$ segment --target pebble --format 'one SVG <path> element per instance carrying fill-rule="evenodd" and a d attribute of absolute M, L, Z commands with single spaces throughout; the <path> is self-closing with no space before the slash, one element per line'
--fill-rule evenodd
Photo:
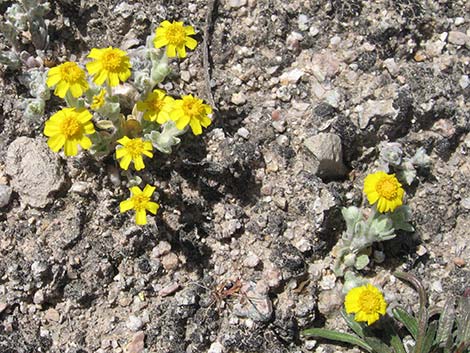
<path fill-rule="evenodd" d="M 359 106 L 356 108 L 359 114 L 359 127 L 364 130 L 368 125 L 370 120 L 374 117 L 389 117 L 393 118 L 397 116 L 398 111 L 393 108 L 393 99 L 387 100 L 369 100 L 361 106 Z"/>
<path fill-rule="evenodd" d="M 25 137 L 19 137 L 11 143 L 8 149 L 5 163 L 6 167 L 6 173 L 11 176 L 11 186 L 19 195 L 22 202 L 31 206 L 41 208 L 46 206 L 49 201 L 49 194 L 60 189 L 64 181 L 64 176 L 58 155 L 50 150 L 47 145 L 41 138 L 36 139 Z"/>
<path fill-rule="evenodd" d="M 459 84 L 462 89 L 463 89 L 467 88 L 470 84 L 470 80 L 468 75 L 462 75 L 459 81 Z"/>
<path fill-rule="evenodd" d="M 320 313 L 326 315 L 337 312 L 339 308 L 343 305 L 343 301 L 341 295 L 335 290 L 326 290 L 320 292 L 318 299 L 318 309 Z"/>
<path fill-rule="evenodd" d="M 126 347 L 125 352 L 128 353 L 141 353 L 144 349 L 144 343 L 145 335 L 143 331 L 139 331 L 134 335 L 129 343 Z"/>
<path fill-rule="evenodd" d="M 224 347 L 221 343 L 217 342 L 213 342 L 215 343 L 212 343 L 208 351 L 208 353 L 222 353 L 224 351 Z"/>
<path fill-rule="evenodd" d="M 172 283 L 161 289 L 158 293 L 159 296 L 165 297 L 170 295 L 176 292 L 180 287 L 179 283 Z"/>
<path fill-rule="evenodd" d="M 231 102 L 235 104 L 236 105 L 242 105 L 246 103 L 247 99 L 244 93 L 242 92 L 238 93 L 234 93 L 231 98 Z"/>
<path fill-rule="evenodd" d="M 229 0 L 229 6 L 232 8 L 238 8 L 246 6 L 247 2 L 247 0 Z"/>
<path fill-rule="evenodd" d="M 137 331 L 143 326 L 143 322 L 142 321 L 139 317 L 132 315 L 130 315 L 126 323 L 126 327 L 130 329 L 132 331 Z"/>
<path fill-rule="evenodd" d="M 81 181 L 77 181 L 73 183 L 70 189 L 70 192 L 76 193 L 82 195 L 86 195 L 88 192 L 88 183 Z"/>
<path fill-rule="evenodd" d="M 449 43 L 456 45 L 462 46 L 469 42 L 470 42 L 470 37 L 468 37 L 465 33 L 458 31 L 450 31 L 448 35 L 448 39 Z"/>
<path fill-rule="evenodd" d="M 179 263 L 179 260 L 176 254 L 172 253 L 169 253 L 162 257 L 161 262 L 165 270 L 169 271 L 173 270 L 177 268 Z"/>
<path fill-rule="evenodd" d="M 259 258 L 256 254 L 252 253 L 250 253 L 244 260 L 243 265 L 246 267 L 251 268 L 255 268 L 260 263 L 260 259 Z"/>
<path fill-rule="evenodd" d="M 183 70 L 182 70 L 180 74 L 181 78 L 184 82 L 189 82 L 191 79 L 191 75 L 189 71 Z"/>
<path fill-rule="evenodd" d="M 454 21 L 454 23 L 457 27 L 458 26 L 464 23 L 465 21 L 466 20 L 462 17 L 456 17 Z"/>
<path fill-rule="evenodd" d="M 0 185 L 0 208 L 7 206 L 10 200 L 11 195 L 12 193 L 12 189 L 10 186 L 6 185 Z"/>
<path fill-rule="evenodd" d="M 272 123 L 273 128 L 278 132 L 281 133 L 285 132 L 286 128 L 286 124 L 284 120 L 274 120 Z"/>
<path fill-rule="evenodd" d="M 346 168 L 343 163 L 342 156 L 342 151 L 341 140 L 338 135 L 330 133 L 320 133 L 316 135 L 308 138 L 304 142 L 304 146 L 312 153 L 314 157 L 311 168 L 313 173 L 321 177 L 335 178 L 343 176 L 346 172 Z"/>
<path fill-rule="evenodd" d="M 8 306 L 9 305 L 4 302 L 0 302 L 0 313 L 2 313 Z"/>
<path fill-rule="evenodd" d="M 460 267 L 464 267 L 466 265 L 466 261 L 462 258 L 461 257 L 457 257 L 453 259 L 453 263 L 457 266 Z M 0 311 L 1 313 L 1 309 Z"/>
<path fill-rule="evenodd" d="M 152 250 L 152 256 L 156 258 L 158 258 L 167 254 L 171 251 L 171 245 L 169 242 L 165 241 L 160 241 Z"/>
<path fill-rule="evenodd" d="M 301 33 L 295 32 L 293 32 L 289 34 L 286 39 L 286 47 L 290 50 L 296 50 L 300 49 L 300 45 L 299 42 L 303 40 L 303 36 Z"/>
<path fill-rule="evenodd" d="M 33 303 L 38 305 L 43 304 L 45 300 L 44 293 L 42 289 L 38 289 L 40 290 L 36 291 L 33 297 Z"/>
<path fill-rule="evenodd" d="M 238 135 L 245 139 L 249 139 L 248 138 L 250 134 L 249 130 L 245 129 L 247 128 L 242 127 L 237 130 Z"/>
<path fill-rule="evenodd" d="M 50 308 L 45 312 L 45 319 L 50 322 L 59 322 L 60 318 L 60 314 L 59 313 L 56 309 Z"/>
<path fill-rule="evenodd" d="M 297 68 L 294 69 L 286 72 L 285 72 L 279 77 L 280 81 L 281 84 L 285 86 L 289 84 L 293 84 L 297 83 L 304 73 L 304 71 Z"/>
<path fill-rule="evenodd" d="M 394 59 L 395 58 L 388 58 L 383 61 L 384 68 L 385 67 L 391 75 L 395 77 L 398 74 L 399 68 L 397 64 Z"/>
<path fill-rule="evenodd" d="M 310 20 L 308 16 L 304 14 L 299 14 L 298 19 L 298 26 L 301 31 L 305 31 L 309 29 L 309 24 Z"/>

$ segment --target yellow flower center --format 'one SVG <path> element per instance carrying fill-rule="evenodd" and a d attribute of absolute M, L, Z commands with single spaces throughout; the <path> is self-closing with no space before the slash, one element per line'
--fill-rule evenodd
<path fill-rule="evenodd" d="M 62 64 L 60 68 L 60 73 L 63 80 L 69 83 L 73 83 L 77 82 L 82 79 L 83 75 L 83 70 L 76 64 L 72 62 L 68 62 L 63 64 Z"/>
<path fill-rule="evenodd" d="M 381 298 L 375 293 L 369 290 L 365 290 L 360 296 L 359 298 L 359 302 L 360 310 L 368 314 L 372 314 L 380 311 L 381 305 Z"/>
<path fill-rule="evenodd" d="M 170 45 L 181 46 L 185 44 L 186 36 L 185 30 L 184 29 L 182 25 L 178 24 L 170 24 L 172 25 L 167 28 L 166 34 L 166 38 L 168 41 Z"/>
<path fill-rule="evenodd" d="M 121 69 L 120 68 L 122 62 L 121 57 L 118 52 L 114 51 L 112 49 L 103 54 L 101 61 L 102 59 L 102 64 L 104 69 L 111 72 L 117 72 Z"/>
<path fill-rule="evenodd" d="M 163 107 L 164 103 L 163 100 L 162 100 L 157 97 L 153 98 L 148 101 L 148 105 L 150 108 L 150 110 L 155 111 L 153 112 L 159 113 Z"/>
<path fill-rule="evenodd" d="M 204 114 L 204 110 L 202 104 L 196 100 L 185 100 L 182 105 L 182 108 L 185 114 L 191 117 L 198 117 Z"/>
<path fill-rule="evenodd" d="M 65 116 L 60 126 L 62 134 L 68 139 L 80 134 L 82 127 L 78 120 L 73 116 Z"/>
<path fill-rule="evenodd" d="M 385 175 L 377 182 L 376 189 L 377 193 L 382 197 L 383 197 L 388 200 L 391 200 L 396 198 L 397 197 L 397 193 L 399 186 L 394 176 Z"/>
<path fill-rule="evenodd" d="M 129 153 L 130 155 L 131 153 L 132 158 L 137 158 L 135 157 L 141 156 L 144 150 L 144 145 L 143 141 L 139 138 L 138 138 L 130 140 L 125 147 Z"/>
<path fill-rule="evenodd" d="M 144 210 L 146 206 L 150 199 L 149 197 L 144 195 L 145 194 L 140 194 L 132 196 L 132 201 L 134 205 L 134 209 L 137 211 Z"/>

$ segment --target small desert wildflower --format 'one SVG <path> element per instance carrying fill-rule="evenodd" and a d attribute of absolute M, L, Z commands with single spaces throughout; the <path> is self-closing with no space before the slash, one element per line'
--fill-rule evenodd
<path fill-rule="evenodd" d="M 85 71 L 79 67 L 75 62 L 66 62 L 64 63 L 52 68 L 48 72 L 48 77 L 46 82 L 48 87 L 56 86 L 55 89 L 54 94 L 64 99 L 69 89 L 73 97 L 78 98 L 89 88 L 86 79 Z"/>
<path fill-rule="evenodd" d="M 360 322 L 366 322 L 370 325 L 378 320 L 380 316 L 386 313 L 387 304 L 380 290 L 371 284 L 366 285 L 354 288 L 349 291 L 345 298 L 345 309 L 348 314 L 355 313 L 355 321 Z"/>
<path fill-rule="evenodd" d="M 189 124 L 194 135 L 198 135 L 202 133 L 202 127 L 207 127 L 211 124 L 211 120 L 207 115 L 212 113 L 212 108 L 208 105 L 203 103 L 201 99 L 194 97 L 190 94 L 182 97 L 180 100 L 175 100 L 173 109 L 170 115 L 171 119 L 175 121 L 176 127 L 181 130 L 185 128 Z"/>
<path fill-rule="evenodd" d="M 120 212 L 123 213 L 132 209 L 136 210 L 136 215 L 135 220 L 137 225 L 144 225 L 147 223 L 146 214 L 146 210 L 155 215 L 159 207 L 157 203 L 150 201 L 153 193 L 156 187 L 150 185 L 146 185 L 144 189 L 142 190 L 137 186 L 130 188 L 131 194 L 130 198 L 120 203 Z"/>
<path fill-rule="evenodd" d="M 93 96 L 92 99 L 92 103 L 90 106 L 91 109 L 96 110 L 97 110 L 102 107 L 105 103 L 105 94 L 106 92 L 103 88 L 98 94 Z"/>
<path fill-rule="evenodd" d="M 144 101 L 137 102 L 137 109 L 144 112 L 143 118 L 150 121 L 157 121 L 157 123 L 162 124 L 169 120 L 170 118 L 169 114 L 173 108 L 174 99 L 171 97 L 166 95 L 163 90 L 156 89 L 148 95 Z"/>
<path fill-rule="evenodd" d="M 64 151 L 66 156 L 75 156 L 78 152 L 78 144 L 84 149 L 89 149 L 93 142 L 85 135 L 93 134 L 95 131 L 93 124 L 91 121 L 92 115 L 89 111 L 84 108 L 79 109 L 73 108 L 64 108 L 50 117 L 50 119 L 45 123 L 44 134 L 49 137 L 47 144 L 54 152 L 58 152 L 64 145 Z"/>
<path fill-rule="evenodd" d="M 364 181 L 364 192 L 366 195 L 370 204 L 375 204 L 377 201 L 377 210 L 382 213 L 390 211 L 392 212 L 403 203 L 404 190 L 394 174 L 389 175 L 382 171 L 367 175 Z"/>
<path fill-rule="evenodd" d="M 136 138 L 130 139 L 126 136 L 116 141 L 123 146 L 117 148 L 116 153 L 116 158 L 121 159 L 120 163 L 120 167 L 125 170 L 127 170 L 132 160 L 134 162 L 134 166 L 137 171 L 143 169 L 145 166 L 143 162 L 143 154 L 151 158 L 153 157 L 152 148 L 153 148 L 152 143 L 148 141 L 144 141 L 140 138 Z"/>
<path fill-rule="evenodd" d="M 126 52 L 117 48 L 110 47 L 102 49 L 93 48 L 87 57 L 94 59 L 94 61 L 87 63 L 86 67 L 90 75 L 94 76 L 93 80 L 97 85 L 101 85 L 106 81 L 108 81 L 109 86 L 112 87 L 119 85 L 119 83 L 127 80 L 131 76 L 130 66 L 131 68 L 130 60 Z"/>
<path fill-rule="evenodd" d="M 156 30 L 156 34 L 153 43 L 156 48 L 160 48 L 166 45 L 166 52 L 168 57 L 173 57 L 186 58 L 186 46 L 193 51 L 197 45 L 197 41 L 189 36 L 195 34 L 194 28 L 191 26 L 184 26 L 182 22 L 175 22 L 171 23 L 165 19 Z"/>

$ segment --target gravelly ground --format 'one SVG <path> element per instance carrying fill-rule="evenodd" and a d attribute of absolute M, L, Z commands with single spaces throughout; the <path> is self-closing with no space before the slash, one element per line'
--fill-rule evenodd
<path fill-rule="evenodd" d="M 390 275 L 396 269 L 412 270 L 426 284 L 432 304 L 442 304 L 447 295 L 461 295 L 470 282 L 469 262 L 470 192 L 469 127 L 470 4 L 463 1 L 384 0 L 378 1 L 220 0 L 215 3 L 211 36 L 211 84 L 217 111 L 213 125 L 199 137 L 184 135 L 182 144 L 171 156 L 157 155 L 140 175 L 145 182 L 156 185 L 161 210 L 145 227 L 136 227 L 130 214 L 119 214 L 118 205 L 129 193 L 112 157 L 98 161 L 86 153 L 67 159 L 49 154 L 42 131 L 45 119 L 59 108 L 60 100 L 51 100 L 42 121 L 24 120 L 17 99 L 28 94 L 17 78 L 18 73 L 2 68 L 0 91 L 0 184 L 13 186 L 13 194 L 0 213 L 0 352 L 333 352 L 339 348 L 302 339 L 299 330 L 313 326 L 342 327 L 339 317 L 342 284 L 331 272 L 332 259 L 330 252 L 344 228 L 339 208 L 364 203 L 361 185 L 366 174 L 375 170 L 380 141 L 398 141 L 409 155 L 422 146 L 431 157 L 432 167 L 418 171 L 417 181 L 406 189 L 415 233 L 400 233 L 397 238 L 378 246 L 387 255 L 384 262 L 365 269 L 362 274 L 384 289 L 388 302 L 414 307 L 417 294 Z M 48 17 L 51 43 L 46 56 L 61 62 L 73 58 L 83 63 L 91 47 L 124 46 L 136 39 L 141 45 L 153 28 L 165 19 L 180 19 L 195 26 L 201 43 L 206 21 L 207 1 L 69 1 L 53 1 Z M 173 63 L 173 80 L 164 87 L 175 95 L 188 91 L 207 99 L 201 45 L 183 61 Z M 339 136 L 343 159 L 332 168 L 320 166 L 303 142 L 325 132 Z M 22 173 L 33 174 L 35 163 L 53 165 L 56 171 L 52 195 L 36 194 L 37 185 Z M 215 301 L 214 289 L 239 279 L 247 295 Z M 18 158 L 29 154 L 26 165 L 18 169 Z M 12 2 L 0 2 L 1 14 Z"/>

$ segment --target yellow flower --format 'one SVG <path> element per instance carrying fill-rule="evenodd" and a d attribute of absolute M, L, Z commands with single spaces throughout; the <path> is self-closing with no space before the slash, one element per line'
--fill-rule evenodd
<path fill-rule="evenodd" d="M 47 144 L 54 152 L 58 152 L 65 144 L 64 151 L 66 156 L 75 156 L 78 152 L 78 144 L 84 149 L 89 149 L 92 144 L 91 140 L 86 135 L 93 134 L 95 131 L 93 124 L 91 121 L 92 115 L 89 111 L 84 108 L 79 109 L 73 108 L 64 108 L 50 117 L 50 119 L 45 123 L 44 134 L 49 137 Z"/>
<path fill-rule="evenodd" d="M 55 89 L 54 94 L 64 99 L 69 89 L 73 97 L 78 98 L 88 89 L 88 83 L 86 79 L 85 71 L 79 67 L 75 62 L 66 62 L 64 63 L 52 68 L 48 72 L 48 77 L 46 83 L 48 87 L 56 86 Z"/>
<path fill-rule="evenodd" d="M 143 162 L 143 154 L 151 158 L 153 157 L 152 151 L 153 147 L 150 141 L 144 141 L 140 138 L 136 138 L 130 139 L 126 136 L 122 138 L 116 141 L 123 146 L 118 147 L 116 151 L 116 158 L 121 159 L 120 163 L 120 167 L 125 170 L 127 170 L 132 160 L 134 162 L 134 166 L 137 171 L 143 169 L 145 166 Z"/>
<path fill-rule="evenodd" d="M 403 203 L 404 190 L 394 174 L 390 175 L 382 171 L 367 175 L 364 181 L 364 191 L 371 205 L 377 203 L 377 210 L 382 213 L 390 211 L 392 212 Z"/>
<path fill-rule="evenodd" d="M 150 121 L 156 121 L 160 124 L 164 123 L 170 119 L 169 115 L 173 107 L 174 100 L 171 96 L 167 96 L 163 90 L 156 89 L 148 95 L 144 101 L 137 102 L 137 110 L 145 112 L 143 118 Z"/>
<path fill-rule="evenodd" d="M 90 106 L 91 109 L 96 110 L 97 110 L 102 107 L 105 103 L 105 97 L 104 97 L 106 92 L 103 88 L 98 94 L 93 96 L 92 99 L 92 103 Z"/>
<path fill-rule="evenodd" d="M 185 46 L 194 51 L 197 45 L 197 41 L 189 36 L 195 34 L 195 29 L 191 26 L 184 26 L 182 22 L 175 22 L 171 23 L 165 19 L 156 30 L 156 34 L 153 41 L 155 48 L 160 48 L 166 45 L 166 52 L 168 57 L 173 57 L 186 58 L 186 51 Z"/>
<path fill-rule="evenodd" d="M 155 187 L 147 184 L 143 191 L 137 186 L 130 188 L 131 194 L 130 198 L 120 203 L 120 212 L 123 213 L 132 209 L 136 210 L 136 216 L 135 220 L 137 225 L 144 225 L 147 223 L 146 214 L 146 210 L 155 215 L 159 207 L 157 203 L 150 201 L 153 193 L 155 189 Z"/>
<path fill-rule="evenodd" d="M 349 291 L 345 298 L 345 308 L 347 314 L 355 313 L 355 317 L 354 320 L 358 322 L 366 322 L 370 325 L 378 320 L 381 314 L 385 316 L 387 305 L 383 296 L 379 289 L 370 284 L 354 288 Z"/>
<path fill-rule="evenodd" d="M 189 124 L 194 135 L 198 135 L 202 133 L 201 125 L 204 127 L 208 127 L 212 122 L 208 115 L 212 113 L 212 108 L 208 105 L 204 104 L 202 100 L 195 97 L 191 95 L 184 96 L 179 100 L 175 100 L 173 109 L 170 115 L 171 119 L 175 121 L 177 128 L 181 130 L 185 128 Z"/>
<path fill-rule="evenodd" d="M 118 86 L 120 82 L 125 82 L 131 75 L 130 66 L 131 68 L 130 60 L 126 52 L 117 48 L 114 48 L 110 46 L 110 47 L 102 49 L 93 48 L 87 57 L 95 60 L 86 64 L 86 67 L 90 75 L 94 76 L 93 81 L 98 85 L 102 85 L 106 80 L 110 87 Z"/>

